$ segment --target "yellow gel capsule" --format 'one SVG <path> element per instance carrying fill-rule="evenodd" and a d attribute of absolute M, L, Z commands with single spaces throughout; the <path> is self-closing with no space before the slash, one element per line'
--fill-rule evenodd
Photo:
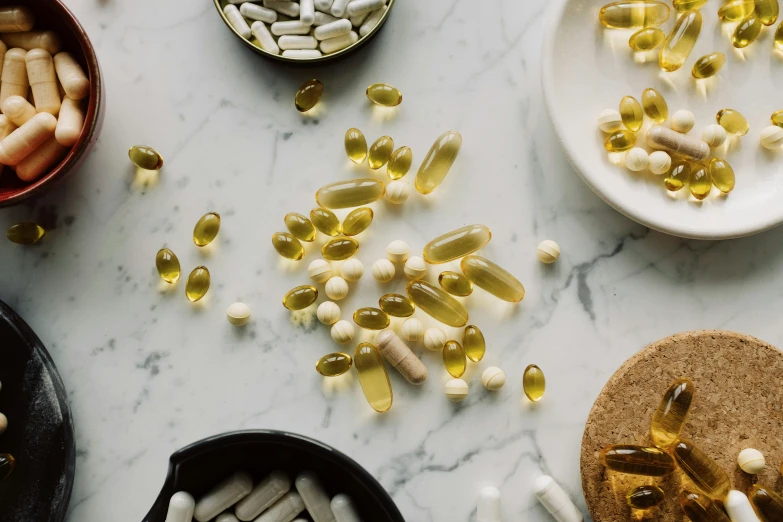
<path fill-rule="evenodd" d="M 431 241 L 424 247 L 423 256 L 426 262 L 432 264 L 440 264 L 463 257 L 472 253 L 484 247 L 490 240 L 492 236 L 489 228 L 484 225 L 476 224 L 459 228 L 437 237 Z"/>
<path fill-rule="evenodd" d="M 689 185 L 691 193 L 696 200 L 704 200 L 709 194 L 712 187 L 712 181 L 709 170 L 705 165 L 695 163 L 691 170 L 689 181 Z"/>
<path fill-rule="evenodd" d="M 345 149 L 348 156 L 354 163 L 361 164 L 367 156 L 367 143 L 365 137 L 359 129 L 351 128 L 346 133 L 344 139 Z"/>
<path fill-rule="evenodd" d="M 31 222 L 24 222 L 13 225 L 7 229 L 6 236 L 11 241 L 18 244 L 30 244 L 38 242 L 45 234 L 45 230 L 38 224 Z"/>
<path fill-rule="evenodd" d="M 778 0 L 755 0 L 755 11 L 763 25 L 770 26 L 776 22 L 779 14 L 779 5 Z"/>
<path fill-rule="evenodd" d="M 710 161 L 709 168 L 710 176 L 714 185 L 723 193 L 728 193 L 732 191 L 735 185 L 735 175 L 733 170 L 727 161 L 718 158 L 714 158 Z"/>
<path fill-rule="evenodd" d="M 778 26 L 775 32 L 774 39 L 774 45 L 778 51 L 783 51 L 783 21 Z"/>
<path fill-rule="evenodd" d="M 443 348 L 442 354 L 444 366 L 450 375 L 455 378 L 461 377 L 464 373 L 467 365 L 465 351 L 458 341 L 450 340 L 446 342 Z"/>
<path fill-rule="evenodd" d="M 353 315 L 354 322 L 360 327 L 371 330 L 382 330 L 389 326 L 390 320 L 389 316 L 381 309 L 370 307 L 356 309 Z"/>
<path fill-rule="evenodd" d="M 781 110 L 774 112 L 771 116 L 771 123 L 779 127 L 783 127 L 783 110 Z M 781 26 L 783 26 L 783 22 L 782 21 Z"/>
<path fill-rule="evenodd" d="M 680 495 L 680 504 L 683 511 L 691 522 L 732 522 L 721 508 L 707 496 L 700 493 L 683 490 Z"/>
<path fill-rule="evenodd" d="M 408 297 L 398 294 L 384 294 L 379 300 L 379 307 L 388 315 L 396 317 L 409 317 L 415 312 L 415 305 Z"/>
<path fill-rule="evenodd" d="M 408 296 L 417 307 L 435 319 L 449 326 L 456 327 L 462 327 L 468 322 L 468 312 L 462 304 L 453 297 L 436 287 L 424 281 L 418 280 L 414 280 L 409 282 L 406 288 Z"/>
<path fill-rule="evenodd" d="M 163 164 L 163 158 L 156 150 L 150 147 L 141 145 L 130 147 L 128 155 L 132 162 L 139 168 L 147 170 L 158 170 L 162 168 Z"/>
<path fill-rule="evenodd" d="M 386 369 L 382 359 L 376 348 L 368 343 L 360 343 L 354 351 L 354 364 L 358 374 L 360 385 L 367 401 L 374 410 L 381 413 L 389 410 L 393 401 L 393 393 Z"/>
<path fill-rule="evenodd" d="M 350 355 L 338 352 L 327 354 L 319 359 L 316 364 L 316 369 L 318 373 L 326 377 L 333 377 L 341 375 L 347 372 L 352 366 L 353 362 Z"/>
<path fill-rule="evenodd" d="M 174 252 L 167 248 L 161 248 L 156 255 L 156 268 L 161 278 L 168 283 L 175 283 L 180 279 L 181 271 L 180 263 Z"/>
<path fill-rule="evenodd" d="M 525 297 L 525 289 L 521 282 L 515 277 L 503 268 L 491 261 L 480 256 L 471 255 L 463 258 L 460 265 L 463 273 L 474 285 L 481 288 L 502 300 L 509 302 L 519 302 Z"/>
<path fill-rule="evenodd" d="M 479 362 L 484 356 L 486 348 L 486 342 L 482 332 L 476 325 L 468 325 L 463 332 L 462 344 L 467 358 L 474 362 Z"/>
<path fill-rule="evenodd" d="M 390 85 L 381 83 L 377 83 L 369 86 L 366 91 L 366 94 L 369 100 L 378 105 L 389 107 L 393 107 L 399 105 L 402 101 L 402 94 L 398 89 Z"/>
<path fill-rule="evenodd" d="M 319 189 L 316 194 L 316 200 L 320 206 L 329 209 L 336 209 L 356 207 L 368 204 L 381 199 L 385 193 L 385 188 L 382 182 L 371 178 L 358 178 L 332 183 L 324 186 Z"/>
<path fill-rule="evenodd" d="M 609 445 L 602 449 L 599 455 L 600 460 L 603 466 L 612 471 L 629 474 L 658 477 L 669 475 L 675 470 L 675 462 L 669 454 L 657 448 L 632 445 L 618 445 Z"/>
<path fill-rule="evenodd" d="M 319 101 L 323 93 L 323 85 L 318 79 L 311 79 L 302 84 L 297 91 L 295 95 L 295 107 L 300 112 L 306 112 L 312 109 Z"/>
<path fill-rule="evenodd" d="M 626 502 L 630 508 L 640 510 L 649 510 L 658 506 L 662 503 L 665 498 L 664 492 L 660 487 L 652 485 L 643 485 L 635 488 L 626 494 Z"/>
<path fill-rule="evenodd" d="M 193 240 L 196 245 L 200 247 L 204 247 L 213 241 L 219 232 L 221 220 L 220 215 L 214 212 L 209 212 L 201 217 L 196 224 L 193 231 Z"/>
<path fill-rule="evenodd" d="M 650 27 L 648 28 L 644 28 L 631 35 L 629 41 L 629 45 L 633 50 L 642 52 L 649 51 L 658 47 L 665 40 L 665 33 L 660 29 L 656 27 Z"/>
<path fill-rule="evenodd" d="M 683 188 L 687 183 L 690 177 L 691 167 L 689 163 L 684 161 L 676 161 L 672 163 L 670 170 L 664 179 L 664 184 L 667 189 L 672 192 L 675 192 Z"/>
<path fill-rule="evenodd" d="M 677 70 L 684 64 L 691 52 L 699 36 L 702 25 L 702 17 L 699 11 L 689 11 L 680 16 L 664 42 L 659 53 L 659 65 L 661 69 L 668 72 L 672 72 Z"/>
<path fill-rule="evenodd" d="M 285 232 L 277 232 L 272 235 L 272 244 L 276 251 L 283 257 L 296 261 L 301 260 L 304 256 L 305 252 L 304 248 L 297 238 L 295 238 L 292 234 Z"/>
<path fill-rule="evenodd" d="M 294 311 L 300 310 L 306 308 L 315 302 L 318 296 L 318 291 L 315 287 L 308 285 L 303 285 L 294 288 L 286 293 L 282 301 L 285 308 Z"/>
<path fill-rule="evenodd" d="M 2 482 L 10 476 L 14 469 L 15 465 L 15 458 L 11 454 L 7 453 L 0 453 L 0 482 Z"/>
<path fill-rule="evenodd" d="M 428 152 L 420 166 L 415 178 L 415 189 L 422 194 L 429 194 L 435 190 L 442 182 L 448 173 L 458 154 L 462 145 L 462 137 L 457 131 L 447 131 L 437 139 Z"/>
<path fill-rule="evenodd" d="M 539 401 L 543 396 L 545 392 L 545 378 L 543 373 L 537 365 L 532 364 L 527 366 L 523 374 L 523 390 L 528 399 L 534 402 Z"/>
<path fill-rule="evenodd" d="M 635 133 L 629 130 L 621 129 L 610 134 L 605 140 L 605 150 L 612 152 L 622 152 L 631 149 L 636 143 L 636 137 Z"/>
<path fill-rule="evenodd" d="M 653 414 L 650 431 L 652 441 L 655 446 L 662 449 L 667 449 L 677 442 L 682 428 L 686 422 L 693 398 L 694 388 L 692 381 L 687 378 L 681 378 L 674 381 L 665 392 L 657 408 Z"/>
<path fill-rule="evenodd" d="M 392 138 L 388 136 L 382 136 L 375 141 L 370 147 L 368 155 L 368 164 L 371 169 L 376 170 L 380 168 L 388 162 L 394 149 L 394 143 Z"/>
<path fill-rule="evenodd" d="M 354 255 L 359 248 L 359 242 L 350 237 L 341 237 L 339 238 L 331 239 L 322 247 L 321 252 L 324 259 L 334 261 L 344 260 L 349 258 Z"/>
<path fill-rule="evenodd" d="M 714 52 L 700 57 L 694 64 L 692 70 L 692 77 L 699 79 L 703 79 L 708 78 L 714 75 L 722 68 L 725 63 L 726 59 L 724 54 L 719 52 Z"/>
<path fill-rule="evenodd" d="M 317 230 L 329 236 L 334 237 L 338 236 L 341 232 L 342 228 L 339 219 L 332 211 L 322 208 L 316 208 L 310 211 L 310 217 L 311 221 Z"/>
<path fill-rule="evenodd" d="M 755 10 L 754 0 L 731 0 L 723 5 L 718 11 L 719 18 L 724 21 L 738 21 L 744 19 Z"/>
<path fill-rule="evenodd" d="M 761 31 L 762 25 L 761 21 L 755 12 L 752 13 L 738 24 L 732 36 L 732 43 L 735 48 L 745 48 L 755 41 L 758 37 Z"/>
<path fill-rule="evenodd" d="M 619 106 L 619 110 L 623 124 L 626 128 L 634 132 L 640 131 L 643 123 L 643 110 L 641 104 L 633 96 L 626 96 L 622 98 Z"/>
<path fill-rule="evenodd" d="M 343 221 L 342 228 L 343 233 L 347 236 L 355 236 L 367 229 L 370 225 L 374 216 L 373 210 L 368 207 L 361 207 L 350 212 Z"/>
<path fill-rule="evenodd" d="M 639 0 L 628 0 L 610 3 L 602 7 L 599 13 L 599 20 L 605 27 L 625 29 L 662 25 L 668 18 L 670 13 L 670 9 L 666 4 L 657 1 Z"/>
<path fill-rule="evenodd" d="M 756 511 L 764 522 L 770 522 L 783 521 L 783 496 L 776 493 L 770 488 L 762 487 L 758 483 L 753 485 L 749 493 L 749 498 Z"/>
<path fill-rule="evenodd" d="M 300 214 L 292 212 L 287 214 L 284 219 L 284 221 L 290 233 L 300 241 L 311 242 L 315 239 L 316 230 L 310 219 Z"/>
<path fill-rule="evenodd" d="M 395 180 L 399 179 L 405 176 L 411 167 L 413 157 L 411 149 L 407 146 L 403 146 L 394 151 L 389 160 L 387 167 L 387 173 L 390 179 Z"/>
<path fill-rule="evenodd" d="M 699 9 L 704 6 L 707 2 L 707 0 L 673 0 L 673 6 L 677 11 L 682 12 Z"/>
<path fill-rule="evenodd" d="M 469 279 L 460 273 L 451 271 L 444 271 L 439 275 L 438 280 L 441 287 L 447 292 L 452 295 L 463 297 L 465 297 L 471 294 L 473 290 L 473 286 Z"/>
<path fill-rule="evenodd" d="M 734 109 L 722 109 L 717 113 L 716 118 L 717 123 L 720 125 L 730 134 L 741 136 L 746 135 L 749 129 L 749 124 L 743 115 Z"/>
<path fill-rule="evenodd" d="M 658 123 L 664 123 L 668 118 L 668 105 L 662 95 L 656 90 L 652 88 L 646 88 L 642 94 L 642 105 L 647 116 Z"/>
<path fill-rule="evenodd" d="M 187 280 L 185 290 L 186 296 L 190 302 L 194 302 L 198 301 L 206 295 L 209 289 L 211 280 L 210 274 L 207 268 L 203 266 L 199 266 L 191 272 Z"/>
<path fill-rule="evenodd" d="M 675 459 L 680 468 L 694 483 L 700 489 L 713 499 L 724 501 L 731 487 L 730 479 L 723 469 L 712 459 L 690 441 L 681 438 L 674 446 L 673 453 Z"/>

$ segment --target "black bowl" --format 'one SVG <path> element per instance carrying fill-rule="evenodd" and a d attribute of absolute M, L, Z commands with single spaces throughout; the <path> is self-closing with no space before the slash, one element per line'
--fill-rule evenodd
<path fill-rule="evenodd" d="M 349 457 L 322 443 L 301 435 L 278 431 L 264 430 L 247 430 L 227 433 L 203 439 L 177 451 L 170 458 L 168 473 L 164 484 L 153 506 L 144 518 L 142 522 L 165 522 L 170 497 L 177 491 L 187 491 L 197 498 L 205 493 L 225 477 L 238 470 L 244 470 L 252 474 L 256 482 L 262 479 L 272 470 L 279 469 L 288 473 L 293 479 L 298 472 L 307 469 L 312 470 L 319 476 L 330 497 L 342 492 L 350 496 L 363 520 L 375 522 L 405 522 L 390 496 L 370 474 Z"/>

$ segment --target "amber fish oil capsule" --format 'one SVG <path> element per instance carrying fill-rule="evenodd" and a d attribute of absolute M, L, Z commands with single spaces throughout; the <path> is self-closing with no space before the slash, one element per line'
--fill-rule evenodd
<path fill-rule="evenodd" d="M 415 305 L 408 297 L 398 294 L 384 294 L 379 300 L 379 307 L 388 315 L 396 317 L 409 317 L 415 312 Z"/>
<path fill-rule="evenodd" d="M 779 51 L 783 51 L 783 21 L 778 26 L 775 32 L 774 37 L 774 44 L 775 48 Z"/>
<path fill-rule="evenodd" d="M 689 181 L 689 185 L 692 196 L 698 200 L 704 200 L 709 194 L 713 185 L 709 169 L 705 165 L 698 163 L 692 167 Z"/>
<path fill-rule="evenodd" d="M 709 168 L 709 173 L 713 183 L 722 193 L 728 193 L 732 191 L 735 185 L 735 175 L 733 169 L 725 159 L 714 158 L 710 161 Z"/>
<path fill-rule="evenodd" d="M 514 303 L 521 301 L 525 295 L 525 291 L 524 287 L 520 281 L 506 270 L 491 261 L 480 256 L 471 255 L 463 258 L 460 265 L 463 273 L 474 285 L 481 288 L 502 300 Z"/>
<path fill-rule="evenodd" d="M 406 288 L 408 296 L 417 307 L 437 320 L 447 325 L 454 327 L 461 327 L 467 324 L 468 318 L 468 312 L 462 304 L 453 297 L 442 290 L 424 281 L 418 280 L 414 280 L 409 282 Z"/>
<path fill-rule="evenodd" d="M 656 90 L 652 88 L 646 88 L 642 94 L 642 105 L 646 115 L 657 123 L 661 123 L 667 120 L 669 115 L 668 106 L 662 95 Z"/>
<path fill-rule="evenodd" d="M 489 242 L 492 236 L 490 229 L 484 225 L 475 224 L 459 228 L 437 237 L 431 241 L 424 247 L 423 256 L 426 262 L 432 264 L 440 264 L 460 258 L 473 253 L 482 248 Z"/>
<path fill-rule="evenodd" d="M 347 215 L 342 224 L 342 232 L 347 236 L 355 236 L 367 229 L 370 225 L 374 217 L 374 213 L 372 209 L 368 207 L 362 207 L 353 210 Z"/>
<path fill-rule="evenodd" d="M 666 37 L 665 33 L 660 28 L 654 27 L 650 27 L 641 29 L 629 37 L 629 45 L 633 50 L 641 52 L 649 51 L 656 48 L 662 44 Z"/>
<path fill-rule="evenodd" d="M 668 387 L 652 417 L 650 432 L 652 442 L 656 447 L 667 449 L 677 442 L 680 432 L 686 421 L 693 400 L 694 388 L 692 381 L 687 378 L 681 378 L 676 380 Z"/>
<path fill-rule="evenodd" d="M 643 110 L 641 104 L 633 96 L 624 96 L 621 100 L 619 107 L 619 110 L 623 125 L 628 129 L 634 132 L 636 132 L 641 129 L 643 122 Z"/>
<path fill-rule="evenodd" d="M 399 105 L 402 101 L 402 94 L 398 89 L 390 85 L 381 83 L 377 83 L 369 86 L 366 91 L 366 95 L 369 100 L 378 105 L 389 107 L 393 107 Z"/>
<path fill-rule="evenodd" d="M 707 0 L 672 0 L 673 6 L 677 11 L 683 12 L 692 10 L 699 9 L 704 6 L 707 2 Z"/>
<path fill-rule="evenodd" d="M 131 161 L 138 167 L 145 170 L 160 170 L 163 165 L 163 158 L 156 150 L 151 147 L 142 145 L 137 145 L 130 148 L 128 154 Z"/>
<path fill-rule="evenodd" d="M 486 342 L 482 332 L 476 325 L 468 325 L 463 332 L 462 343 L 463 348 L 468 359 L 474 362 L 479 362 L 484 356 L 486 349 Z"/>
<path fill-rule="evenodd" d="M 353 362 L 350 355 L 338 352 L 327 354 L 319 359 L 316 364 L 316 369 L 318 373 L 326 377 L 332 377 L 341 375 L 347 372 L 352 366 Z"/>
<path fill-rule="evenodd" d="M 757 483 L 753 485 L 749 493 L 749 498 L 751 503 L 764 522 L 771 522 L 783 520 L 783 497 L 770 488 L 764 487 Z"/>
<path fill-rule="evenodd" d="M 656 1 L 641 1 L 627 0 L 610 3 L 602 7 L 599 13 L 599 19 L 604 26 L 612 28 L 627 29 L 662 25 L 669 17 L 670 9 L 666 4 Z"/>
<path fill-rule="evenodd" d="M 775 112 L 770 116 L 770 120 L 772 124 L 779 127 L 783 127 L 783 110 L 780 110 Z M 781 27 L 783 27 L 783 23 L 782 22 Z"/>
<path fill-rule="evenodd" d="M 538 366 L 534 364 L 530 364 L 526 368 L 523 374 L 523 390 L 528 399 L 534 402 L 538 401 L 544 396 L 546 386 L 544 374 Z"/>
<path fill-rule="evenodd" d="M 300 112 L 306 112 L 314 108 L 320 100 L 323 93 L 323 85 L 318 79 L 311 79 L 302 84 L 297 91 L 295 95 L 295 107 Z"/>
<path fill-rule="evenodd" d="M 462 376 L 466 370 L 467 362 L 465 351 L 458 341 L 450 340 L 445 343 L 442 353 L 443 362 L 446 369 L 451 376 L 455 378 L 458 378 Z"/>
<path fill-rule="evenodd" d="M 435 190 L 443 181 L 457 157 L 462 145 L 462 137 L 457 131 L 447 131 L 437 139 L 428 152 L 419 168 L 415 180 L 415 187 L 417 191 L 424 195 L 429 194 Z"/>
<path fill-rule="evenodd" d="M 336 261 L 348 259 L 358 251 L 359 247 L 359 243 L 354 239 L 350 237 L 339 237 L 328 241 L 321 249 L 322 257 L 327 260 Z"/>
<path fill-rule="evenodd" d="M 360 385 L 367 401 L 374 410 L 381 413 L 389 410 L 393 401 L 393 393 L 387 372 L 380 354 L 374 346 L 368 343 L 360 343 L 354 351 L 354 364 L 358 374 Z"/>
<path fill-rule="evenodd" d="M 390 179 L 395 180 L 400 179 L 406 175 L 410 169 L 413 158 L 412 150 L 408 146 L 403 146 L 394 151 L 391 156 L 387 165 L 387 173 Z"/>
<path fill-rule="evenodd" d="M 716 115 L 717 123 L 720 125 L 730 134 L 741 136 L 746 135 L 749 129 L 749 124 L 743 115 L 734 109 L 721 109 Z"/>
<path fill-rule="evenodd" d="M 667 72 L 672 72 L 677 70 L 684 64 L 691 52 L 699 36 L 702 25 L 702 16 L 698 10 L 692 10 L 680 16 L 664 42 L 659 53 L 659 65 L 661 69 Z"/>
<path fill-rule="evenodd" d="M 220 228 L 220 215 L 214 212 L 209 212 L 200 218 L 194 228 L 193 235 L 193 240 L 196 245 L 200 247 L 203 247 L 209 244 L 214 240 L 218 233 Z"/>
<path fill-rule="evenodd" d="M 630 130 L 622 129 L 609 134 L 606 138 L 604 144 L 606 150 L 610 152 L 622 152 L 633 148 L 636 143 L 636 136 L 634 132 Z"/>
<path fill-rule="evenodd" d="M 723 5 L 718 11 L 719 18 L 724 21 L 738 21 L 744 19 L 755 10 L 755 5 L 754 0 L 731 0 Z"/>
<path fill-rule="evenodd" d="M 693 522 L 731 522 L 729 518 L 723 510 L 714 502 L 710 498 L 703 494 L 686 490 L 683 490 L 680 495 L 680 506 L 689 519 Z"/>
<path fill-rule="evenodd" d="M 728 476 L 720 466 L 704 452 L 694 445 L 691 441 L 681 439 L 674 445 L 673 454 L 681 470 L 703 491 L 709 496 L 714 499 L 724 500 L 731 487 L 731 482 Z"/>
<path fill-rule="evenodd" d="M 315 239 L 316 230 L 310 219 L 300 214 L 292 212 L 287 214 L 284 219 L 285 225 L 291 234 L 300 241 L 311 242 Z"/>
<path fill-rule="evenodd" d="M 211 279 L 209 271 L 205 266 L 199 266 L 192 271 L 188 277 L 185 289 L 186 296 L 190 302 L 197 302 L 205 296 L 209 290 Z"/>
<path fill-rule="evenodd" d="M 310 219 L 316 229 L 328 236 L 335 237 L 339 235 L 342 230 L 340 221 L 332 211 L 322 208 L 316 208 L 310 211 Z"/>
<path fill-rule="evenodd" d="M 389 326 L 390 320 L 388 315 L 381 309 L 370 307 L 364 307 L 356 310 L 353 315 L 354 322 L 360 327 L 371 330 L 381 330 Z"/>
<path fill-rule="evenodd" d="M 732 36 L 732 43 L 735 48 L 745 48 L 755 41 L 758 37 L 761 31 L 762 25 L 761 21 L 756 12 L 753 12 L 738 24 Z"/>
<path fill-rule="evenodd" d="M 380 168 L 388 162 L 394 149 L 394 142 L 392 138 L 388 136 L 382 136 L 375 141 L 371 146 L 368 153 L 368 164 L 371 169 L 376 170 Z"/>
<path fill-rule="evenodd" d="M 473 290 L 473 286 L 469 279 L 459 272 L 445 271 L 438 276 L 438 281 L 441 287 L 447 292 L 452 295 L 463 297 L 465 297 L 471 294 Z"/>
<path fill-rule="evenodd" d="M 755 9 L 762 24 L 768 26 L 772 25 L 777 21 L 779 13 L 779 5 L 778 0 L 755 0 Z"/>
<path fill-rule="evenodd" d="M 377 180 L 370 178 L 358 178 L 349 180 L 335 182 L 324 186 L 319 189 L 316 194 L 316 200 L 320 206 L 329 209 L 338 209 L 356 207 L 365 205 L 381 199 L 385 193 L 385 188 L 383 183 Z"/>
<path fill-rule="evenodd" d="M 657 507 L 663 502 L 665 494 L 660 487 L 652 485 L 642 485 L 630 490 L 626 495 L 626 502 L 630 508 L 640 510 L 648 510 Z"/>
<path fill-rule="evenodd" d="M 7 239 L 18 244 L 30 244 L 38 242 L 45 234 L 45 230 L 38 224 L 31 222 L 23 222 L 11 226 L 6 232 Z"/>
<path fill-rule="evenodd" d="M 694 64 L 692 70 L 692 76 L 697 79 L 705 79 L 715 75 L 722 68 L 726 60 L 724 53 L 714 52 L 700 57 Z"/>
<path fill-rule="evenodd" d="M 291 260 L 298 261 L 304 257 L 305 252 L 304 248 L 297 238 L 291 234 L 286 232 L 277 232 L 272 235 L 272 244 L 275 249 L 281 256 Z"/>
<path fill-rule="evenodd" d="M 675 470 L 675 462 L 669 454 L 657 448 L 632 445 L 611 445 L 602 449 L 600 453 L 600 459 L 603 466 L 610 470 L 622 473 L 657 477 L 669 475 Z"/>
<path fill-rule="evenodd" d="M 156 255 L 156 268 L 161 278 L 168 283 L 173 284 L 179 280 L 181 273 L 180 263 L 174 252 L 167 248 L 161 248 Z"/>
<path fill-rule="evenodd" d="M 690 177 L 691 167 L 689 163 L 685 161 L 677 161 L 673 162 L 670 170 L 664 179 L 664 186 L 671 192 L 675 192 L 683 188 L 687 183 Z"/>
<path fill-rule="evenodd" d="M 315 287 L 308 285 L 303 285 L 294 288 L 285 294 L 282 301 L 285 308 L 294 311 L 306 308 L 316 301 L 318 295 L 318 291 Z"/>
<path fill-rule="evenodd" d="M 15 466 L 15 458 L 11 454 L 5 453 L 0 453 L 0 483 L 9 477 L 13 470 Z"/>
<path fill-rule="evenodd" d="M 367 142 L 362 132 L 358 129 L 354 128 L 350 128 L 345 135 L 344 143 L 347 156 L 355 163 L 361 164 L 367 156 Z"/>

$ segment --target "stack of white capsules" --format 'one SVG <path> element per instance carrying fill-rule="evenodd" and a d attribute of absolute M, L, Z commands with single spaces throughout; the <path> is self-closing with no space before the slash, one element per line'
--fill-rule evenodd
<path fill-rule="evenodd" d="M 239 470 L 216 485 L 196 502 L 190 493 L 183 491 L 177 492 L 171 497 L 165 522 L 213 521 L 218 522 L 272 522 L 305 521 L 305 518 L 296 518 L 306 511 L 315 522 L 359 522 L 361 519 L 350 497 L 341 493 L 330 499 L 315 473 L 311 471 L 301 471 L 293 483 L 286 472 L 275 470 L 254 486 L 251 474 Z"/>
<path fill-rule="evenodd" d="M 77 141 L 84 125 L 86 106 L 85 99 L 89 96 L 90 82 L 81 67 L 71 54 L 62 51 L 62 41 L 56 32 L 35 30 L 35 13 L 25 5 L 0 8 L 0 127 L 0 169 L 6 165 L 14 169 L 19 179 L 25 182 L 33 182 L 58 164 Z"/>
<path fill-rule="evenodd" d="M 223 11 L 232 26 L 240 35 L 271 54 L 297 59 L 312 59 L 337 52 L 350 46 L 369 34 L 381 20 L 387 8 L 385 0 L 301 0 L 297 2 L 288 0 L 263 0 L 263 5 L 259 5 L 260 1 L 229 0 Z"/>

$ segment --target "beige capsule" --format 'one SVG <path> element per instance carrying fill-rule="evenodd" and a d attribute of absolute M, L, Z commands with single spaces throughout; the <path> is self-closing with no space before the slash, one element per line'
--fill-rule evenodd
<path fill-rule="evenodd" d="M 59 144 L 54 137 L 51 137 L 34 151 L 25 158 L 17 165 L 16 170 L 17 176 L 22 180 L 28 182 L 34 181 L 44 174 L 52 169 L 67 153 L 70 148 Z"/>
<path fill-rule="evenodd" d="M 21 32 L 31 30 L 35 24 L 35 16 L 33 12 L 30 8 L 23 6 L 5 6 L 0 9 L 0 32 Z"/>
<path fill-rule="evenodd" d="M 16 95 L 26 99 L 28 95 L 29 85 L 25 58 L 27 53 L 24 49 L 18 48 L 12 48 L 5 53 L 3 62 L 2 73 L 0 76 L 0 105 L 4 102 L 6 98 Z"/>
<path fill-rule="evenodd" d="M 56 74 L 64 90 L 68 97 L 74 100 L 80 100 L 86 98 L 89 94 L 90 82 L 82 68 L 70 53 L 66 52 L 60 52 L 55 55 L 53 59 Z"/>
<path fill-rule="evenodd" d="M 11 123 L 18 127 L 24 124 L 37 114 L 36 108 L 24 98 L 20 96 L 14 95 L 5 99 L 2 104 L 2 111 L 4 115 L 6 115 Z"/>
<path fill-rule="evenodd" d="M 64 146 L 73 146 L 79 138 L 85 121 L 85 114 L 81 102 L 66 96 L 63 100 L 55 132 L 55 136 L 58 142 Z"/>
<path fill-rule="evenodd" d="M 25 58 L 29 83 L 32 90 L 35 101 L 35 105 L 38 112 L 47 112 L 56 116 L 59 112 L 61 104 L 54 65 L 51 54 L 41 49 L 33 49 L 27 53 Z"/>
<path fill-rule="evenodd" d="M 402 374 L 411 384 L 420 385 L 427 379 L 428 373 L 427 367 L 421 361 L 411 350 L 392 330 L 387 329 L 380 332 L 376 337 L 376 345 L 378 350 L 386 360 Z"/>
<path fill-rule="evenodd" d="M 48 113 L 39 113 L 22 126 L 15 130 L 0 143 L 0 163 L 7 165 L 16 166 L 39 147 L 45 143 L 49 138 L 53 136 L 57 122 L 56 118 L 52 115 Z"/>
<path fill-rule="evenodd" d="M 30 31 L 14 33 L 12 32 L 6 32 L 0 33 L 0 39 L 10 47 L 17 47 L 28 51 L 34 49 L 42 49 L 53 55 L 57 54 L 62 48 L 62 41 L 60 37 L 56 32 L 47 30 L 41 31 Z"/>

